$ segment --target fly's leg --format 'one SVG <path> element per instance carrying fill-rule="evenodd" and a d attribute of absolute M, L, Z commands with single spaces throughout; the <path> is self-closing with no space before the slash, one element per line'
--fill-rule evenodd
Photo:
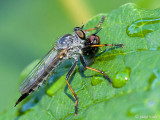
<path fill-rule="evenodd" d="M 84 30 L 84 32 L 89 31 L 91 31 L 99 28 L 103 22 L 106 18 L 104 15 L 99 23 L 96 27 Z"/>
<path fill-rule="evenodd" d="M 121 44 L 106 44 L 96 45 L 92 45 L 89 47 L 102 47 L 107 46 L 105 47 L 110 46 L 120 47 L 124 48 L 124 44 L 123 43 Z"/>
<path fill-rule="evenodd" d="M 77 63 L 77 61 L 75 61 L 75 62 L 71 68 L 66 76 L 66 82 L 69 88 L 74 96 L 75 100 L 75 115 L 78 115 L 78 98 L 75 92 L 71 86 L 68 81 L 70 76 L 71 76 L 76 67 Z"/>
<path fill-rule="evenodd" d="M 111 49 L 119 48 L 120 47 L 124 48 L 125 47 L 123 43 L 121 44 L 106 44 L 94 45 L 90 45 L 90 47 L 105 47 L 112 46 Z M 102 53 L 98 54 L 98 56 L 105 52 L 104 50 L 103 53 L 101 49 L 100 48 L 101 52 Z"/>
<path fill-rule="evenodd" d="M 80 60 L 82 64 L 86 69 L 93 70 L 94 71 L 102 74 L 106 77 L 110 84 L 112 84 L 112 82 L 108 75 L 104 72 L 100 70 L 95 69 L 87 66 L 85 62 L 83 57 L 82 56 L 81 54 L 80 56 Z"/>

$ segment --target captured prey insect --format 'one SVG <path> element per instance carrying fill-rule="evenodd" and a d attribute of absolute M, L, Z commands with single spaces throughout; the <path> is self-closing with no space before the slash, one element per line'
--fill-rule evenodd
<path fill-rule="evenodd" d="M 110 83 L 112 83 L 108 75 L 104 72 L 87 66 L 87 65 L 84 59 L 84 56 L 91 56 L 96 54 L 98 50 L 98 47 L 107 46 L 116 46 L 123 47 L 123 44 L 104 44 L 100 45 L 100 39 L 98 35 L 97 34 L 101 29 L 100 27 L 106 17 L 103 16 L 97 27 L 96 27 L 89 29 L 83 30 L 83 24 L 82 27 L 75 27 L 74 30 L 74 34 L 67 34 L 59 38 L 55 47 L 51 49 L 33 69 L 24 80 L 21 84 L 19 90 L 21 94 L 20 98 L 16 102 L 15 106 L 24 99 L 30 94 L 37 90 L 48 78 L 62 62 L 63 60 L 68 59 L 74 59 L 74 63 L 66 76 L 66 82 L 69 88 L 74 96 L 75 100 L 75 113 L 77 116 L 78 112 L 78 98 L 75 92 L 68 81 L 70 76 L 71 76 L 77 65 L 78 61 L 79 60 L 85 68 L 103 74 L 107 79 Z M 87 37 L 86 34 L 89 31 L 93 31 L 91 30 L 95 30 L 97 31 L 93 34 Z"/>

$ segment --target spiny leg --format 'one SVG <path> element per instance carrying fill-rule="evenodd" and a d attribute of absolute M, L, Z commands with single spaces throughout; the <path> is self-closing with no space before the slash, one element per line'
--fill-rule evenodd
<path fill-rule="evenodd" d="M 87 66 L 82 55 L 80 55 L 80 60 L 83 66 L 87 69 L 89 69 L 102 74 L 106 77 L 110 84 L 112 84 L 112 82 L 108 75 L 104 72 L 93 68 Z"/>
<path fill-rule="evenodd" d="M 104 15 L 99 23 L 96 27 L 84 30 L 84 32 L 89 31 L 91 31 L 99 28 L 103 22 L 106 18 Z"/>
<path fill-rule="evenodd" d="M 75 61 L 75 62 L 71 68 L 66 76 L 66 82 L 69 88 L 74 96 L 75 100 L 76 100 L 75 103 L 75 115 L 78 115 L 78 98 L 75 92 L 71 86 L 68 81 L 69 78 L 72 74 L 76 67 L 77 63 L 77 61 Z"/>
<path fill-rule="evenodd" d="M 124 48 L 125 47 L 123 43 L 121 44 L 108 44 L 94 45 L 90 45 L 90 47 L 99 47 L 100 50 L 102 51 L 101 52 L 97 54 L 95 55 L 98 56 L 99 56 L 106 52 L 107 49 L 107 51 L 110 50 L 117 48 L 121 48 L 120 47 Z M 108 46 L 113 46 L 109 49 L 106 48 L 106 50 L 103 51 L 101 50 L 103 49 L 100 49 L 100 47 L 107 47 Z"/>
<path fill-rule="evenodd" d="M 120 47 L 124 48 L 124 44 L 123 43 L 121 44 L 106 44 L 96 45 L 92 45 L 89 47 L 102 47 L 107 46 L 105 47 L 109 46 L 113 46 Z"/>

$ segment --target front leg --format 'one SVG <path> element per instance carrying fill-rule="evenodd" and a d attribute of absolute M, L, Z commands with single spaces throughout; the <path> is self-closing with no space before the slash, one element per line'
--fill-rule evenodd
<path fill-rule="evenodd" d="M 99 28 L 106 18 L 104 15 L 101 19 L 101 20 L 97 26 L 96 27 L 84 30 L 86 33 L 86 31 L 90 31 L 95 30 Z M 83 28 L 83 27 L 82 26 L 82 28 Z"/>
<path fill-rule="evenodd" d="M 71 68 L 66 76 L 66 82 L 69 88 L 74 96 L 74 97 L 76 101 L 75 102 L 75 115 L 78 115 L 78 98 L 75 92 L 71 86 L 68 81 L 70 76 L 71 76 L 76 67 L 77 63 L 77 61 L 75 61 L 75 62 Z"/>
<path fill-rule="evenodd" d="M 109 46 L 116 47 L 120 47 L 124 48 L 124 44 L 123 43 L 121 44 L 106 44 L 94 45 L 90 45 L 90 47 L 102 47 L 107 46 L 105 47 Z"/>

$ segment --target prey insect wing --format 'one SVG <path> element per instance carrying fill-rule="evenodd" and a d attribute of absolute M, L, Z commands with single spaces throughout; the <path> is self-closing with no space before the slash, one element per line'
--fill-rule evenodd
<path fill-rule="evenodd" d="M 43 83 L 45 77 L 48 77 L 49 74 L 48 73 L 52 70 L 50 69 L 54 69 L 58 64 L 59 57 L 61 52 L 57 52 L 53 47 L 41 60 L 33 69 L 24 80 L 21 84 L 19 90 L 22 93 L 20 94 L 24 94 L 30 91 L 30 89 L 37 89 L 33 87 L 36 87 L 36 85 L 39 86 Z"/>

